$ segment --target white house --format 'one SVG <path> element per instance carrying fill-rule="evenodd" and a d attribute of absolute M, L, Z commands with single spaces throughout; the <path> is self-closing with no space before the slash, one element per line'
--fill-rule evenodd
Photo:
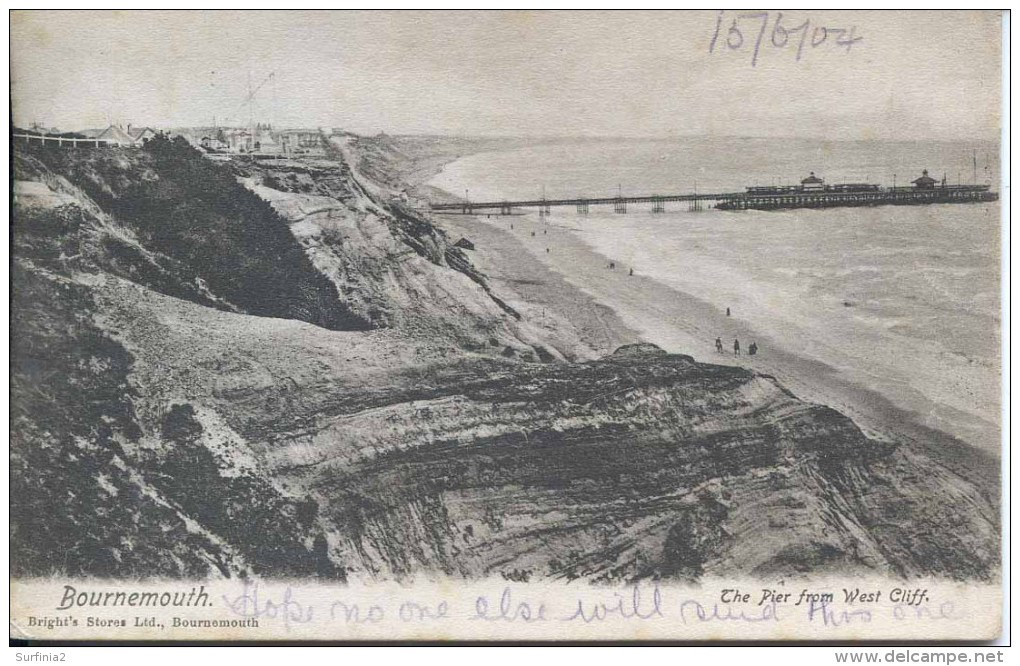
<path fill-rule="evenodd" d="M 156 136 L 156 132 L 151 127 L 137 128 L 132 129 L 132 125 L 128 125 L 127 134 L 133 138 L 134 144 L 140 146 L 150 139 L 154 138 Z"/>
<path fill-rule="evenodd" d="M 95 138 L 109 145 L 126 146 L 130 146 L 135 144 L 134 138 L 117 125 L 111 125 L 95 137 Z"/>

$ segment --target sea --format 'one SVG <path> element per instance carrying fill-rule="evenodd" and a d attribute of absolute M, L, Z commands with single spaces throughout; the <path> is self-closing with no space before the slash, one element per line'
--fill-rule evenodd
<path fill-rule="evenodd" d="M 627 214 L 616 214 L 610 206 L 594 207 L 583 217 L 572 208 L 555 208 L 548 222 L 570 229 L 595 252 L 671 288 L 732 312 L 787 349 L 823 363 L 896 399 L 902 387 L 921 394 L 940 410 L 940 418 L 960 421 L 955 433 L 984 449 L 997 450 L 1001 403 L 1001 202 L 986 203 L 774 211 L 689 211 L 686 203 L 667 203 L 665 213 L 653 213 L 648 205 L 630 205 Z M 675 138 L 659 140 L 581 140 L 469 155 L 446 166 L 429 184 L 474 201 L 738 191 L 749 185 L 794 184 L 813 172 L 830 183 L 855 182 L 907 185 L 924 171 L 951 184 L 990 183 L 999 190 L 998 145 L 986 143 L 888 142 L 742 138 Z"/>

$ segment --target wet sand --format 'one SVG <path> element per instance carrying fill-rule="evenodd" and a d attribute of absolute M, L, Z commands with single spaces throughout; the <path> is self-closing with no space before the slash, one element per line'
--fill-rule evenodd
<path fill-rule="evenodd" d="M 992 495 L 998 492 L 998 457 L 981 450 L 936 427 L 925 413 L 902 408 L 902 404 L 922 406 L 924 402 L 909 394 L 910 386 L 903 386 L 898 405 L 874 389 L 853 382 L 836 369 L 780 345 L 740 318 L 739 312 L 727 318 L 724 306 L 713 305 L 660 283 L 617 261 L 615 269 L 609 269 L 609 259 L 594 251 L 582 240 L 585 218 L 569 216 L 542 217 L 532 214 L 511 217 L 440 215 L 434 217 L 451 234 L 464 235 L 477 244 L 471 259 L 503 289 L 513 291 L 520 300 L 536 303 L 570 321 L 595 350 L 606 351 L 617 343 L 652 342 L 672 353 L 690 354 L 699 361 L 742 366 L 774 377 L 801 399 L 830 406 L 853 419 L 869 436 L 906 443 L 982 486 Z M 757 356 L 747 356 L 747 345 L 755 340 L 761 348 Z M 733 339 L 740 339 L 742 356 L 733 356 Z M 716 353 L 714 342 L 717 336 L 723 339 L 724 353 Z"/>

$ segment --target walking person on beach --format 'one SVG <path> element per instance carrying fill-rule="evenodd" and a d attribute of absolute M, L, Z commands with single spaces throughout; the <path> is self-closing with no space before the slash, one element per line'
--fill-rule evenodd
<path fill-rule="evenodd" d="M 733 345 L 734 353 L 735 357 L 740 355 L 740 344 L 738 339 L 735 339 Z"/>
<path fill-rule="evenodd" d="M 749 355 L 756 355 L 758 348 L 758 347 L 755 341 L 751 341 L 753 342 L 749 345 L 748 350 Z"/>
<path fill-rule="evenodd" d="M 632 276 L 633 276 L 634 273 L 633 268 L 630 268 L 629 271 L 629 275 Z"/>
<path fill-rule="evenodd" d="M 726 310 L 726 316 L 729 317 L 731 316 L 731 312 L 729 307 L 727 307 Z"/>
<path fill-rule="evenodd" d="M 723 353 L 723 344 L 721 340 L 721 338 L 717 337 L 715 343 L 715 348 L 716 346 L 717 353 Z"/>

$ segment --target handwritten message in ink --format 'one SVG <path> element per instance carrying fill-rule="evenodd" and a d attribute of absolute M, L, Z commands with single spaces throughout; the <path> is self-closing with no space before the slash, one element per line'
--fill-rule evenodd
<path fill-rule="evenodd" d="M 570 623 L 589 625 L 594 623 L 666 621 L 687 625 L 716 622 L 747 625 L 803 621 L 824 628 L 836 628 L 850 624 L 868 624 L 876 620 L 921 621 L 955 620 L 960 616 L 951 600 L 934 601 L 925 588 L 878 590 L 846 588 L 836 591 L 804 589 L 785 591 L 764 588 L 748 592 L 735 588 L 724 588 L 715 599 L 699 599 L 674 594 L 656 584 L 634 585 L 619 590 L 591 591 L 578 595 L 560 594 L 549 597 L 529 593 L 528 589 L 508 586 L 455 599 L 435 598 L 421 599 L 353 601 L 342 597 L 329 599 L 318 614 L 314 602 L 299 600 L 300 591 L 288 586 L 272 595 L 260 590 L 258 584 L 244 583 L 238 594 L 221 597 L 230 612 L 239 617 L 278 622 L 287 628 L 322 618 L 323 622 L 351 626 L 394 621 L 404 624 L 468 620 L 499 626 L 519 624 Z"/>

